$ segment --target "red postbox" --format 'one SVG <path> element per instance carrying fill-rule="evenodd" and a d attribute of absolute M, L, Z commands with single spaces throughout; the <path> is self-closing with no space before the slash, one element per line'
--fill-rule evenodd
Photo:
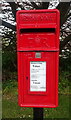
<path fill-rule="evenodd" d="M 17 12 L 17 45 L 18 63 L 18 97 L 19 105 L 22 107 L 57 107 L 58 105 L 58 75 L 59 57 L 59 24 L 60 18 L 59 11 L 55 9 L 56 10 L 22 10 Z"/>

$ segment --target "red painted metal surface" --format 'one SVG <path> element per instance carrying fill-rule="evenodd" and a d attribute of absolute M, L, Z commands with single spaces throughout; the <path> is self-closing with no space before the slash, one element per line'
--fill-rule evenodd
<path fill-rule="evenodd" d="M 57 107 L 58 105 L 58 75 L 59 57 L 59 36 L 60 16 L 59 11 L 55 9 L 56 10 L 22 10 L 17 12 L 17 18 L 16 16 L 17 22 L 17 46 L 18 64 L 18 97 L 19 105 L 22 107 Z M 40 72 L 43 71 L 42 73 Z M 36 77 L 35 79 L 33 78 Z M 45 80 L 42 79 L 44 78 Z M 36 82 L 31 82 L 34 81 Z M 45 71 L 44 69 L 45 67 Z M 41 81 L 40 79 L 41 77 Z M 42 88 L 41 86 L 42 84 Z M 37 72 L 39 73 L 36 73 Z M 34 87 L 36 88 L 33 88 Z"/>

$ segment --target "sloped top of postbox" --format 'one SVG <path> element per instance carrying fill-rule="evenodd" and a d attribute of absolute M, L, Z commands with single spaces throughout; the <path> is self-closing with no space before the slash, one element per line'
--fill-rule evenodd
<path fill-rule="evenodd" d="M 46 9 L 48 10 L 22 10 L 17 12 L 17 38 L 18 38 L 17 41 L 17 47 L 18 45 L 17 50 L 20 51 L 27 51 L 36 50 L 34 51 L 38 50 L 36 51 L 43 50 L 59 50 L 59 28 L 60 20 L 59 20 L 60 18 L 59 11 L 55 9 L 56 10 L 50 10 Z"/>
<path fill-rule="evenodd" d="M 17 25 L 21 27 L 19 28 L 24 28 L 22 27 L 26 28 L 33 27 L 31 28 L 36 27 L 34 28 L 38 27 L 42 27 L 40 26 L 45 27 L 51 27 L 55 28 L 56 26 L 59 22 L 58 23 L 59 15 L 59 11 L 56 9 L 52 10 L 22 10 L 17 12 Z"/>

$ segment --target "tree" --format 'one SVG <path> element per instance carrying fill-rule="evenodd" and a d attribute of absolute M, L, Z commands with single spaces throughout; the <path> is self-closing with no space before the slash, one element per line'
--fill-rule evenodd
<path fill-rule="evenodd" d="M 12 14 L 11 12 L 13 19 L 14 17 L 14 22 L 16 22 L 16 14 L 17 10 L 23 10 L 28 9 L 26 10 L 31 9 L 55 9 L 56 8 L 60 10 L 61 18 L 61 51 L 68 43 L 70 47 L 70 40 L 71 34 L 70 33 L 71 29 L 70 24 L 71 26 L 70 19 L 71 19 L 70 15 L 71 13 L 70 12 L 71 6 L 69 2 L 59 2 L 59 0 L 53 0 L 49 2 L 51 3 L 47 2 L 30 2 L 30 0 L 27 2 L 27 0 L 26 1 L 25 3 L 24 0 L 21 0 L 21 3 L 20 0 L 17 0 L 20 2 L 14 2 L 14 0 L 11 1 L 13 2 L 8 2 L 7 0 L 5 1 L 9 4 L 6 5 L 11 7 Z M 3 20 L 2 21 L 2 25 L 3 25 L 13 30 L 14 32 L 16 29 L 15 25 L 13 25 Z M 8 11 L 9 13 L 9 10 Z"/>
<path fill-rule="evenodd" d="M 60 2 L 60 0 L 52 0 L 49 2 L 42 2 L 42 0 L 39 1 L 41 2 L 37 2 L 37 0 L 35 3 L 34 0 L 32 0 L 33 2 L 30 2 L 30 0 L 26 1 L 28 0 L 16 0 L 16 2 L 13 0 L 12 1 L 12 2 L 7 1 L 9 0 L 1 0 L 0 5 L 1 3 L 2 11 L 2 16 L 3 14 L 2 21 L 2 25 L 5 27 L 3 28 L 4 34 L 2 32 L 3 36 L 3 48 L 4 52 L 5 50 L 10 52 L 11 51 L 16 52 L 16 44 L 15 37 L 13 37 L 17 35 L 15 35 L 16 31 L 16 12 L 19 10 L 37 9 L 55 9 L 55 8 L 59 9 L 61 16 L 61 20 L 60 25 L 61 23 L 60 30 L 60 43 L 61 41 L 60 48 L 60 52 L 61 52 L 60 54 L 64 57 L 68 57 L 71 53 L 71 40 L 70 42 L 71 38 L 71 13 L 70 8 L 71 10 L 71 3 L 69 2 Z M 15 66 L 15 62 L 13 58 L 12 61 L 13 66 Z"/>

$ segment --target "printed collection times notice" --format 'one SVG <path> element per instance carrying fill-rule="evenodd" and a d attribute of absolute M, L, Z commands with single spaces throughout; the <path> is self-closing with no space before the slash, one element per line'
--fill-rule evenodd
<path fill-rule="evenodd" d="M 30 91 L 32 91 L 37 92 L 35 91 L 41 92 L 39 91 L 44 92 L 46 91 L 46 62 L 44 61 L 31 61 L 30 64 Z"/>

